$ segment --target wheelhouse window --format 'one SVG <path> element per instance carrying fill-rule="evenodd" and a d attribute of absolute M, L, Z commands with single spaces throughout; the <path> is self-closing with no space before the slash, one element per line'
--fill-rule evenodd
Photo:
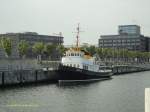
<path fill-rule="evenodd" d="M 71 52 L 71 56 L 74 56 L 73 52 L 72 54 Z"/>
<path fill-rule="evenodd" d="M 83 69 L 88 70 L 88 66 L 87 65 L 83 65 Z"/>

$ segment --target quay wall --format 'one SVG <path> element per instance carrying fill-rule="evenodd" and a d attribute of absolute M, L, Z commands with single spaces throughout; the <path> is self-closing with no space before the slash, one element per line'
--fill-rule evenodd
<path fill-rule="evenodd" d="M 120 65 L 112 67 L 112 71 L 114 75 L 120 75 L 118 74 L 122 75 L 120 74 L 130 73 L 137 72 L 146 71 L 150 70 L 150 68 L 145 68 L 133 66 L 118 66 Z"/>
<path fill-rule="evenodd" d="M 34 60 L 27 59 L 23 60 L 0 60 L 0 86 L 5 85 L 20 84 L 33 82 L 50 81 L 57 81 L 58 77 L 54 72 L 52 68 L 57 68 L 59 64 L 59 62 L 46 62 L 48 61 L 41 63 L 37 62 L 37 60 Z M 150 70 L 150 65 L 145 65 L 145 64 L 140 67 L 140 66 L 119 65 L 115 65 L 112 67 L 111 68 L 113 72 L 114 75 L 124 74 L 127 73 L 138 72 L 143 71 Z M 41 68 L 48 68 L 47 71 L 45 71 Z M 149 67 L 149 68 L 145 68 L 148 67 Z"/>
<path fill-rule="evenodd" d="M 24 83 L 36 82 L 47 81 L 54 81 L 58 78 L 57 77 L 54 72 L 50 70 L 48 71 L 43 71 L 43 66 L 36 60 L 25 59 L 27 60 L 0 60 L 0 86 L 5 85 L 19 84 Z"/>
<path fill-rule="evenodd" d="M 57 79 L 56 74 L 55 76 L 53 72 L 45 72 L 41 70 L 31 71 L 33 70 L 23 70 L 21 71 L 16 71 L 10 72 L 8 71 L 0 72 L 0 85 L 7 85 L 16 84 L 29 83 L 34 82 L 49 81 L 53 81 Z"/>

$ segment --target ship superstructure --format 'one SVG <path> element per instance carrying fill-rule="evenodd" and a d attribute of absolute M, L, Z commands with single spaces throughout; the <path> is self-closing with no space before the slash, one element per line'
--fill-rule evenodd
<path fill-rule="evenodd" d="M 76 46 L 67 50 L 61 60 L 61 65 L 57 71 L 60 75 L 60 80 L 83 80 L 87 79 L 102 78 L 110 77 L 112 74 L 111 70 L 109 69 L 102 69 L 98 63 L 96 62 L 96 58 L 91 55 L 90 53 L 85 50 L 82 50 L 79 46 L 79 36 L 80 30 L 79 23 L 77 29 L 77 34 L 76 39 L 77 37 Z"/>

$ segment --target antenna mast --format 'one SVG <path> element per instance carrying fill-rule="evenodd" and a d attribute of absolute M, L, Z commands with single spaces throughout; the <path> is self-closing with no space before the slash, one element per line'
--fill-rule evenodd
<path fill-rule="evenodd" d="M 76 39 L 77 37 L 76 45 L 77 49 L 79 46 L 79 35 L 81 31 L 80 30 L 80 23 L 78 23 L 77 32 L 77 34 Z"/>
<path fill-rule="evenodd" d="M 76 37 L 77 41 L 76 39 L 76 47 L 79 48 L 79 36 L 80 32 L 84 32 L 80 30 L 80 23 L 78 23 L 77 29 L 76 27 L 77 32 L 73 32 L 77 34 Z"/>

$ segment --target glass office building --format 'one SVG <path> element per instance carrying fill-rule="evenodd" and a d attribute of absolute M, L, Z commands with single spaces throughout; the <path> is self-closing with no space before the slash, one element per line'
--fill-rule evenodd
<path fill-rule="evenodd" d="M 149 38 L 144 36 L 145 35 L 141 35 L 140 28 L 140 26 L 136 25 L 122 25 L 120 26 L 119 26 L 118 30 L 118 34 L 116 35 L 101 35 L 99 41 L 99 47 L 102 48 L 109 48 L 122 49 L 126 49 L 134 51 L 142 51 L 144 52 L 149 51 Z"/>

